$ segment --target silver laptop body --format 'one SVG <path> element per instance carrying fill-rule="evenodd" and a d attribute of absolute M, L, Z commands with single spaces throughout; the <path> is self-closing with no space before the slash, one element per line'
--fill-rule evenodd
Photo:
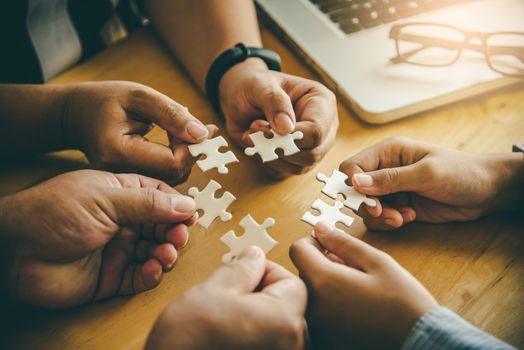
<path fill-rule="evenodd" d="M 280 31 L 307 61 L 313 67 L 321 74 L 325 83 L 338 94 L 339 98 L 351 107 L 358 116 L 369 123 L 380 124 L 408 116 L 471 96 L 522 81 L 521 79 L 505 77 L 489 68 L 483 56 L 476 52 L 466 50 L 455 64 L 445 67 L 426 67 L 400 63 L 393 63 L 389 60 L 396 55 L 395 42 L 389 38 L 389 30 L 394 23 L 421 22 L 432 22 L 453 25 L 465 30 L 486 32 L 499 31 L 513 31 L 524 32 L 524 0 L 482 0 L 462 1 L 445 7 L 347 34 L 325 13 L 320 10 L 315 0 L 256 0 L 259 8 L 269 19 L 272 26 Z"/>

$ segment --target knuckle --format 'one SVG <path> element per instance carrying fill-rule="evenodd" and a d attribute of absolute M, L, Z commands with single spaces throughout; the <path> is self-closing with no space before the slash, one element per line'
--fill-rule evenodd
<path fill-rule="evenodd" d="M 321 98 L 325 100 L 329 105 L 336 105 L 337 99 L 335 93 L 324 85 L 318 82 L 314 81 L 312 81 L 312 87 L 316 93 L 317 91 L 316 96 Z"/>
<path fill-rule="evenodd" d="M 314 149 L 309 151 L 304 154 L 303 163 L 304 163 L 303 168 L 303 169 L 310 170 L 311 167 L 317 163 L 321 161 L 324 155 L 322 151 L 316 148 Z"/>
<path fill-rule="evenodd" d="M 409 143 L 410 141 L 410 139 L 406 137 L 402 136 L 390 136 L 392 137 L 388 137 L 385 141 L 384 139 L 383 144 L 390 146 L 401 145 L 405 145 Z"/>
<path fill-rule="evenodd" d="M 145 203 L 147 204 L 147 208 L 145 212 L 145 217 L 148 221 L 152 221 L 155 216 L 155 214 L 159 205 L 159 201 L 158 194 L 156 190 L 152 188 L 147 188 L 143 190 L 143 198 Z"/>
<path fill-rule="evenodd" d="M 257 275 L 258 272 L 255 266 L 251 265 L 252 264 L 241 263 L 239 261 L 224 265 L 230 269 L 232 274 L 236 275 L 240 278 L 238 279 L 246 280 L 250 280 L 253 276 Z"/>
<path fill-rule="evenodd" d="M 131 188 L 133 187 L 135 183 L 130 176 L 126 176 L 125 174 L 120 176 L 119 175 L 119 180 L 122 187 L 123 188 Z"/>
<path fill-rule="evenodd" d="M 166 167 L 167 173 L 165 174 L 165 178 L 176 179 L 174 180 L 182 182 L 190 175 L 191 169 L 191 165 L 183 165 L 181 166 L 175 163 L 171 163 Z"/>
<path fill-rule="evenodd" d="M 395 259 L 391 256 L 385 252 L 380 250 L 376 252 L 378 256 L 377 261 L 377 265 L 380 265 L 381 270 L 382 269 L 387 266 L 391 266 L 391 265 L 396 263 Z"/>
<path fill-rule="evenodd" d="M 289 249 L 289 254 L 291 258 L 291 259 L 295 259 L 302 249 L 301 247 L 303 246 L 306 241 L 305 237 L 300 239 L 292 243 Z"/>
<path fill-rule="evenodd" d="M 182 117 L 180 116 L 188 113 L 188 111 L 187 107 L 181 105 L 176 103 L 167 103 L 162 106 L 161 111 L 160 113 L 165 117 L 175 122 L 176 122 Z"/>
<path fill-rule="evenodd" d="M 281 92 L 277 87 L 273 86 L 267 86 L 262 89 L 262 93 L 265 99 L 273 103 L 280 101 L 283 97 Z"/>
<path fill-rule="evenodd" d="M 131 83 L 130 87 L 131 87 L 129 94 L 130 98 L 140 101 L 147 100 L 150 96 L 150 92 L 151 94 L 150 88 L 144 85 L 137 83 Z"/>
<path fill-rule="evenodd" d="M 439 178 L 439 175 L 441 167 L 437 163 L 436 161 L 429 159 L 425 160 L 421 163 L 421 171 L 423 179 L 427 182 L 433 181 Z"/>
<path fill-rule="evenodd" d="M 304 324 L 303 320 L 295 315 L 291 315 L 287 316 L 284 316 L 285 318 L 283 323 L 280 328 L 281 334 L 280 341 L 282 342 L 278 348 L 283 349 L 294 349 L 299 348 L 299 345 L 303 342 L 304 330 Z"/>
<path fill-rule="evenodd" d="M 259 71 L 252 75 L 252 79 L 251 83 L 255 85 L 253 86 L 265 85 L 269 78 L 267 74 L 264 72 Z"/>
<path fill-rule="evenodd" d="M 335 93 L 322 84 L 317 82 L 316 85 L 318 90 L 324 95 L 325 95 L 328 100 L 328 101 L 336 103 L 336 97 Z"/>
<path fill-rule="evenodd" d="M 323 135 L 321 129 L 317 126 L 315 124 L 315 126 L 311 128 L 311 142 L 312 140 L 313 147 L 317 147 L 321 145 L 323 141 Z"/>
<path fill-rule="evenodd" d="M 389 261 L 393 259 L 392 257 L 383 251 L 376 249 L 371 253 L 368 264 L 372 267 L 380 267 L 384 265 Z"/>
<path fill-rule="evenodd" d="M 399 172 L 397 168 L 386 168 L 384 172 L 384 177 L 386 190 L 388 194 L 393 192 L 394 188 L 394 184 L 397 183 L 399 176 Z"/>
<path fill-rule="evenodd" d="M 179 170 L 170 174 L 173 179 L 172 181 L 174 185 L 180 184 L 186 182 L 189 177 L 191 173 L 191 168 L 186 168 L 182 169 L 177 169 Z"/>
<path fill-rule="evenodd" d="M 349 158 L 345 160 L 339 165 L 339 170 L 344 173 L 349 174 L 353 167 L 354 167 L 354 163 L 352 159 L 353 158 Z"/>

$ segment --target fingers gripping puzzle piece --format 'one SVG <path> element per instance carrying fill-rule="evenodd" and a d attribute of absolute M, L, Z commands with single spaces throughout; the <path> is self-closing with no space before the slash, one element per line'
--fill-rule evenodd
<path fill-rule="evenodd" d="M 219 173 L 223 174 L 227 174 L 229 169 L 224 165 L 234 162 L 238 162 L 238 160 L 232 151 L 228 151 L 224 153 L 220 152 L 219 149 L 228 145 L 225 139 L 221 136 L 209 139 L 197 144 L 193 144 L 188 146 L 190 152 L 193 157 L 196 157 L 202 154 L 206 155 L 205 159 L 196 162 L 200 169 L 204 172 L 212 168 L 217 168 Z"/>
<path fill-rule="evenodd" d="M 348 186 L 345 181 L 347 180 L 347 175 L 335 169 L 334 169 L 330 178 L 321 173 L 317 174 L 317 179 L 325 184 L 321 192 L 336 200 L 339 193 L 343 195 L 345 199 L 342 203 L 347 207 L 357 211 L 362 203 L 374 208 L 376 205 L 376 201 L 356 191 L 352 186 Z"/>
<path fill-rule="evenodd" d="M 266 218 L 262 225 L 260 225 L 254 220 L 250 214 L 249 214 L 240 221 L 240 225 L 244 228 L 245 233 L 241 236 L 237 236 L 233 230 L 228 232 L 219 239 L 230 248 L 230 252 L 223 255 L 222 259 L 225 264 L 240 254 L 242 250 L 249 246 L 254 245 L 259 246 L 266 254 L 279 243 L 268 234 L 267 229 L 275 224 L 275 220 L 272 218 Z"/>
<path fill-rule="evenodd" d="M 211 180 L 201 192 L 196 187 L 192 187 L 188 190 L 188 194 L 194 198 L 196 203 L 196 208 L 204 211 L 204 214 L 198 219 L 198 223 L 205 228 L 208 229 L 212 222 L 218 217 L 225 222 L 231 220 L 232 214 L 226 211 L 230 204 L 236 199 L 234 195 L 227 191 L 219 198 L 215 198 L 215 192 L 223 187 L 220 184 L 213 180 Z"/>
<path fill-rule="evenodd" d="M 340 211 L 344 206 L 340 201 L 336 201 L 334 205 L 332 206 L 326 203 L 320 199 L 318 199 L 310 206 L 314 209 L 318 210 L 321 214 L 317 216 L 313 215 L 308 211 L 302 216 L 302 220 L 307 223 L 313 226 L 318 222 L 322 221 L 331 225 L 335 226 L 337 222 L 341 222 L 347 227 L 351 226 L 354 219 L 350 216 L 346 215 Z"/>
<path fill-rule="evenodd" d="M 298 140 L 303 138 L 303 133 L 299 131 L 286 135 L 280 135 L 271 130 L 273 137 L 269 139 L 265 137 L 264 132 L 260 131 L 249 135 L 254 144 L 254 147 L 249 147 L 245 149 L 245 155 L 252 156 L 257 152 L 260 156 L 263 163 L 278 159 L 278 156 L 275 151 L 277 149 L 282 149 L 285 156 L 292 155 L 299 152 L 300 150 L 293 141 Z"/>

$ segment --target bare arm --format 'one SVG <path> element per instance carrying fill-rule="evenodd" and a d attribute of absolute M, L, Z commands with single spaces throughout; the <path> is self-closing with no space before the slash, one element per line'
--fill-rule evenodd
<path fill-rule="evenodd" d="M 225 119 L 227 132 L 240 147 L 248 147 L 253 145 L 249 135 L 258 131 L 269 132 L 269 128 L 282 135 L 301 130 L 305 137 L 297 143 L 302 153 L 293 156 L 287 156 L 262 166 L 272 176 L 279 178 L 302 173 L 312 168 L 327 152 L 334 142 L 338 126 L 338 117 L 335 97 L 329 90 L 317 82 L 279 72 L 271 71 L 260 58 L 251 58 L 234 66 L 222 75 L 218 89 L 221 111 Z M 201 89 L 205 90 L 205 81 L 208 70 L 215 58 L 222 52 L 240 42 L 248 46 L 261 47 L 262 44 L 253 0 L 145 0 L 147 13 L 158 31 Z"/>
<path fill-rule="evenodd" d="M 154 25 L 160 34 L 191 75 L 200 88 L 204 90 L 205 77 L 210 66 L 214 59 L 221 53 L 239 42 L 243 42 L 247 46 L 261 47 L 262 45 L 254 6 L 252 1 L 246 0 L 146 0 L 146 10 Z"/>
<path fill-rule="evenodd" d="M 57 85 L 26 85 L 0 84 L 0 158 L 10 157 L 29 154 L 50 152 L 66 148 L 67 143 L 61 129 L 61 118 L 66 94 L 63 86 Z"/>

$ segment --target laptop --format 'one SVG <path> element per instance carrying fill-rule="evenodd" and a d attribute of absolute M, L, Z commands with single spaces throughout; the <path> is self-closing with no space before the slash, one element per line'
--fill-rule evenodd
<path fill-rule="evenodd" d="M 504 31 L 524 32 L 524 0 L 418 0 L 414 1 L 396 0 L 256 0 L 260 15 L 270 23 L 270 27 L 277 30 L 321 76 L 325 84 L 337 93 L 340 100 L 348 106 L 364 121 L 374 124 L 386 123 L 475 95 L 524 81 L 502 75 L 491 69 L 481 53 L 466 49 L 454 64 L 438 67 L 431 67 L 392 62 L 392 58 L 397 56 L 395 41 L 389 38 L 391 27 L 398 23 L 427 22 L 456 26 L 464 30 L 485 32 Z"/>

